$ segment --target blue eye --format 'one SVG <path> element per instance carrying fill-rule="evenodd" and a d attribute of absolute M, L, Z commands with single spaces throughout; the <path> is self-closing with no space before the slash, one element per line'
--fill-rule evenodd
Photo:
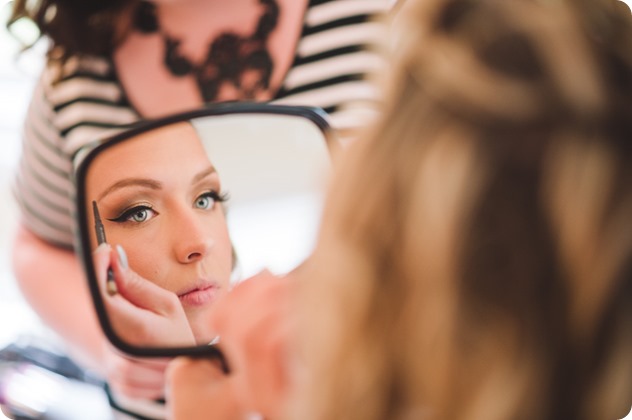
<path fill-rule="evenodd" d="M 107 219 L 114 222 L 121 223 L 142 223 L 146 222 L 156 216 L 157 213 L 149 206 L 141 205 L 129 209 L 125 211 L 119 216 L 113 219 Z"/>
<path fill-rule="evenodd" d="M 214 204 L 214 201 L 211 196 L 210 198 L 207 194 L 202 196 L 198 197 L 195 204 L 197 208 L 202 209 L 208 209 L 212 208 Z"/>
<path fill-rule="evenodd" d="M 131 220 L 135 222 L 143 222 L 147 220 L 150 215 L 149 216 L 150 209 L 141 209 L 137 211 L 136 211 L 131 215 L 129 216 L 128 220 Z"/>
<path fill-rule="evenodd" d="M 204 210 L 208 210 L 213 208 L 216 202 L 224 202 L 227 198 L 225 194 L 221 195 L 214 191 L 210 191 L 200 195 L 196 200 L 194 204 L 196 208 Z"/>

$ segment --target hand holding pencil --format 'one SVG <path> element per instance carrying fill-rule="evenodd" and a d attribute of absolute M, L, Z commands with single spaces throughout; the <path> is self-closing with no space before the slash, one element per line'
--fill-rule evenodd
<path fill-rule="evenodd" d="M 104 243 L 107 243 L 106 239 L 105 230 L 101 219 L 96 201 L 92 201 L 94 217 L 95 221 L 95 229 L 98 246 Z M 113 296 L 117 294 L 118 290 L 116 282 L 114 276 L 113 270 L 109 266 L 107 273 L 106 288 L 108 295 Z"/>

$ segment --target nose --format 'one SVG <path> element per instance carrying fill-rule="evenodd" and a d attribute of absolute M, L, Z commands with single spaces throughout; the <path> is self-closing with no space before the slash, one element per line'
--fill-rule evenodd
<path fill-rule="evenodd" d="M 177 218 L 173 222 L 172 228 L 174 249 L 178 262 L 183 263 L 190 263 L 201 260 L 207 256 L 211 249 L 214 243 L 211 232 L 210 225 L 210 221 L 189 208 L 180 210 Z"/>

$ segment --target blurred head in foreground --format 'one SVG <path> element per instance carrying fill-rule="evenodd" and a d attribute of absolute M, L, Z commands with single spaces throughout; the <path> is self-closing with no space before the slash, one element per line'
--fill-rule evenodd
<path fill-rule="evenodd" d="M 319 243 L 303 274 L 303 353 L 309 376 L 297 407 L 299 418 L 392 419 L 612 419 L 624 417 L 631 404 L 632 384 L 632 35 L 630 11 L 622 2 L 605 0 L 407 0 L 400 11 L 394 33 L 384 115 L 365 140 L 355 144 L 343 163 L 328 199 Z"/>

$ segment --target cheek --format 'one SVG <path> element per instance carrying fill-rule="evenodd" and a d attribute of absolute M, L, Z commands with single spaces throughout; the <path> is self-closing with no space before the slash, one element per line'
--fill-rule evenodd
<path fill-rule="evenodd" d="M 130 268 L 142 277 L 158 285 L 162 285 L 162 281 L 160 273 L 164 272 L 163 265 L 166 260 L 165 252 L 164 235 L 160 235 L 157 229 L 150 229 L 146 228 L 132 231 L 120 232 L 116 235 L 112 235 L 112 245 L 120 245 L 124 248 L 127 255 Z"/>
<path fill-rule="evenodd" d="M 217 226 L 213 233 L 215 245 L 215 252 L 213 253 L 219 264 L 226 279 L 226 283 L 228 283 L 230 276 L 232 272 L 234 263 L 232 243 L 224 220 Z"/>
<path fill-rule="evenodd" d="M 161 257 L 162 253 L 154 251 L 158 247 L 152 246 L 151 250 L 146 247 L 137 248 L 132 252 L 128 254 L 130 266 L 134 271 L 142 277 L 160 286 L 165 287 L 165 285 L 161 273 L 165 273 L 165 267 L 163 267 L 165 258 Z"/>

